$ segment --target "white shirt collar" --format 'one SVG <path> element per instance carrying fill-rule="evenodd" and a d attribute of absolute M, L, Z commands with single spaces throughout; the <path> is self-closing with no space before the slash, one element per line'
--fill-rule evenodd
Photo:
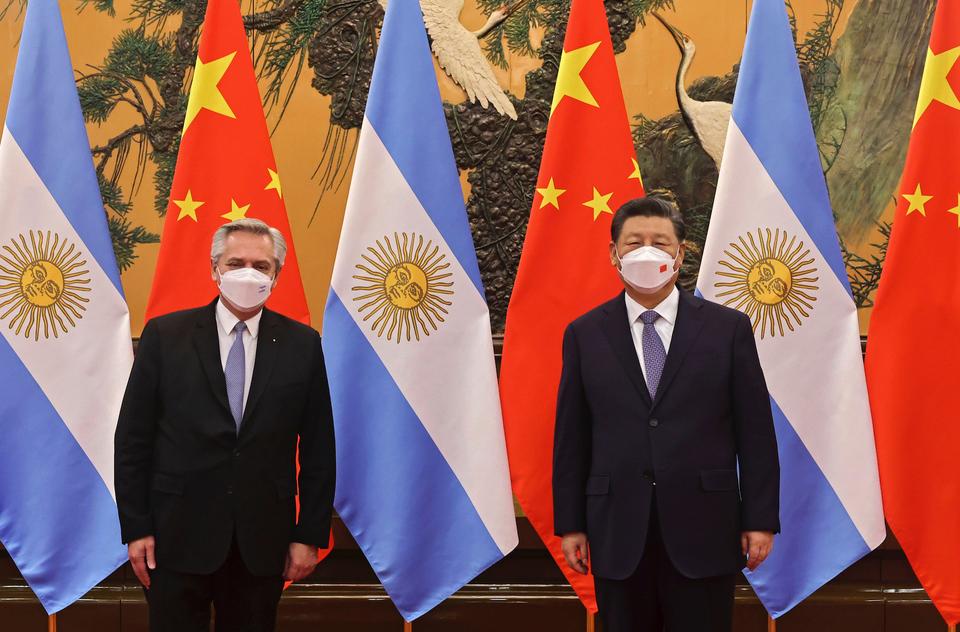
<path fill-rule="evenodd" d="M 660 316 L 671 325 L 675 325 L 677 316 L 680 296 L 678 288 L 675 285 L 669 295 L 660 303 L 653 308 Z M 632 324 L 636 322 L 644 312 L 648 311 L 647 308 L 635 301 L 627 292 L 624 293 L 629 322 Z"/>
<path fill-rule="evenodd" d="M 216 318 L 221 331 L 225 335 L 230 335 L 239 320 L 223 303 L 222 299 L 218 299 L 216 307 Z M 245 321 L 246 326 L 252 339 L 256 339 L 260 321 L 263 312 L 262 308 L 256 314 Z"/>

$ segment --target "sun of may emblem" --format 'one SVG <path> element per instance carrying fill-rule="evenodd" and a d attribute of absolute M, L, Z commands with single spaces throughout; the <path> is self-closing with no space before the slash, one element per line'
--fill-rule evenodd
<path fill-rule="evenodd" d="M 81 318 L 89 300 L 85 295 L 90 292 L 90 280 L 84 256 L 73 244 L 51 232 L 29 231 L 29 237 L 21 234 L 0 248 L 0 321 L 7 321 L 8 328 L 25 337 L 34 339 L 56 337 L 74 327 Z"/>
<path fill-rule="evenodd" d="M 720 290 L 716 296 L 727 305 L 744 312 L 751 318 L 755 332 L 759 329 L 762 340 L 768 332 L 771 336 L 785 336 L 785 327 L 791 331 L 810 315 L 816 300 L 815 293 L 819 288 L 815 284 L 818 280 L 817 269 L 811 265 L 815 260 L 803 243 L 780 229 L 772 231 L 768 228 L 739 237 L 739 243 L 731 243 L 725 252 L 726 258 L 719 261 L 721 268 L 716 274 L 721 278 L 714 286 Z"/>
<path fill-rule="evenodd" d="M 364 323 L 372 320 L 371 328 L 377 335 L 400 343 L 402 339 L 410 342 L 413 336 L 419 342 L 421 334 L 428 335 L 443 322 L 452 303 L 445 298 L 453 295 L 452 273 L 446 271 L 450 266 L 440 248 L 416 233 L 394 233 L 392 240 L 386 236 L 367 249 L 367 254 L 361 255 L 363 262 L 356 265 L 358 273 L 352 277 L 363 284 L 351 288 L 355 294 L 353 300 L 360 304 L 358 310 L 363 316 Z"/>

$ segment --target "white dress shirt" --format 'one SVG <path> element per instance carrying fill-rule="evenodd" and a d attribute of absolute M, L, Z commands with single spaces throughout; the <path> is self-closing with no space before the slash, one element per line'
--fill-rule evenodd
<path fill-rule="evenodd" d="M 243 334 L 243 340 L 245 355 L 245 367 L 243 402 L 244 410 L 249 395 L 256 355 L 259 324 L 262 314 L 262 308 L 258 313 L 245 321 L 246 329 Z M 229 352 L 234 342 L 236 334 L 233 330 L 239 320 L 236 316 L 227 309 L 222 300 L 218 300 L 216 307 L 216 315 L 220 352 L 221 366 L 225 370 Z"/>
<path fill-rule="evenodd" d="M 660 317 L 654 323 L 655 330 L 662 341 L 666 353 L 669 351 L 677 316 L 680 296 L 678 289 L 675 285 L 670 294 L 660 303 L 652 309 L 658 313 Z M 642 345 L 642 337 L 644 324 L 639 317 L 648 310 L 625 293 L 625 298 L 628 320 L 636 352 L 645 380 L 647 379 L 645 362 Z"/>

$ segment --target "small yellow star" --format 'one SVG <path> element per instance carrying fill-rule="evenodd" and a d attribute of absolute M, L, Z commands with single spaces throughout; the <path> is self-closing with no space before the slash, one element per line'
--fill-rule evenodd
<path fill-rule="evenodd" d="M 272 169 L 269 168 L 267 169 L 270 180 L 264 189 L 265 190 L 275 190 L 279 198 L 282 199 L 282 192 L 281 185 L 278 173 Z"/>
<path fill-rule="evenodd" d="M 558 200 L 560 195 L 564 194 L 567 190 L 556 188 L 552 177 L 550 179 L 546 188 L 537 188 L 536 190 L 542 197 L 542 198 L 539 208 L 541 209 L 548 205 L 552 205 L 559 211 L 559 204 Z"/>
<path fill-rule="evenodd" d="M 235 200 L 231 198 L 231 211 L 220 216 L 230 221 L 234 221 L 245 217 L 250 206 L 250 204 L 239 206 Z"/>
<path fill-rule="evenodd" d="M 958 202 L 956 207 L 947 210 L 948 213 L 953 214 L 957 216 L 957 220 L 958 228 L 960 228 L 960 194 L 956 197 L 958 198 Z"/>
<path fill-rule="evenodd" d="M 960 47 L 956 47 L 935 55 L 928 47 L 913 125 L 916 126 L 918 121 L 933 101 L 938 101 L 952 108 L 960 109 L 960 102 L 948 80 L 948 76 L 960 56 Z"/>
<path fill-rule="evenodd" d="M 173 200 L 174 204 L 179 207 L 180 211 L 177 220 L 179 221 L 186 217 L 191 218 L 194 222 L 198 221 L 196 214 L 197 209 L 204 204 L 204 202 L 195 200 L 192 197 L 192 192 L 188 189 L 185 198 L 182 200 Z"/>
<path fill-rule="evenodd" d="M 912 212 L 917 211 L 925 217 L 926 216 L 925 205 L 933 196 L 931 195 L 923 195 L 920 184 L 918 182 L 914 194 L 902 194 L 902 197 L 910 203 L 906 213 L 908 217 Z"/>
<path fill-rule="evenodd" d="M 569 51 L 564 51 L 561 57 L 551 108 L 551 115 L 557 106 L 564 97 L 570 97 L 592 106 L 599 107 L 597 102 L 582 78 L 581 73 L 600 45 L 599 41 L 589 45 Z"/>
<path fill-rule="evenodd" d="M 640 169 L 638 162 L 635 158 L 630 158 L 633 165 L 633 171 L 628 177 L 628 179 L 635 179 L 639 181 L 642 187 L 643 184 Z"/>
<path fill-rule="evenodd" d="M 200 111 L 204 109 L 235 119 L 235 115 L 217 86 L 227 71 L 236 54 L 234 51 L 226 56 L 204 63 L 198 55 L 196 62 L 185 118 L 183 133 L 187 130 Z"/>
<path fill-rule="evenodd" d="M 595 220 L 603 213 L 613 214 L 609 205 L 609 201 L 613 194 L 612 192 L 602 196 L 594 186 L 592 200 L 582 203 L 583 205 L 592 209 L 594 217 L 592 218 Z"/>

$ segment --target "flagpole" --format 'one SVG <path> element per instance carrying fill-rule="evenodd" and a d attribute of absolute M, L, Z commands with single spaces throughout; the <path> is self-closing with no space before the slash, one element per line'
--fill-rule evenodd
<path fill-rule="evenodd" d="M 956 624 L 948 624 L 947 628 L 948 632 L 956 632 Z"/>
<path fill-rule="evenodd" d="M 48 616 L 48 632 L 57 632 L 57 614 L 53 614 Z"/>
<path fill-rule="evenodd" d="M 767 622 L 767 632 L 776 632 L 776 621 L 768 613 Z"/>
<path fill-rule="evenodd" d="M 404 621 L 404 632 L 412 632 L 412 622 L 406 621 Z"/>
<path fill-rule="evenodd" d="M 595 620 L 596 616 L 588 608 L 586 611 L 586 632 L 595 632 Z"/>

